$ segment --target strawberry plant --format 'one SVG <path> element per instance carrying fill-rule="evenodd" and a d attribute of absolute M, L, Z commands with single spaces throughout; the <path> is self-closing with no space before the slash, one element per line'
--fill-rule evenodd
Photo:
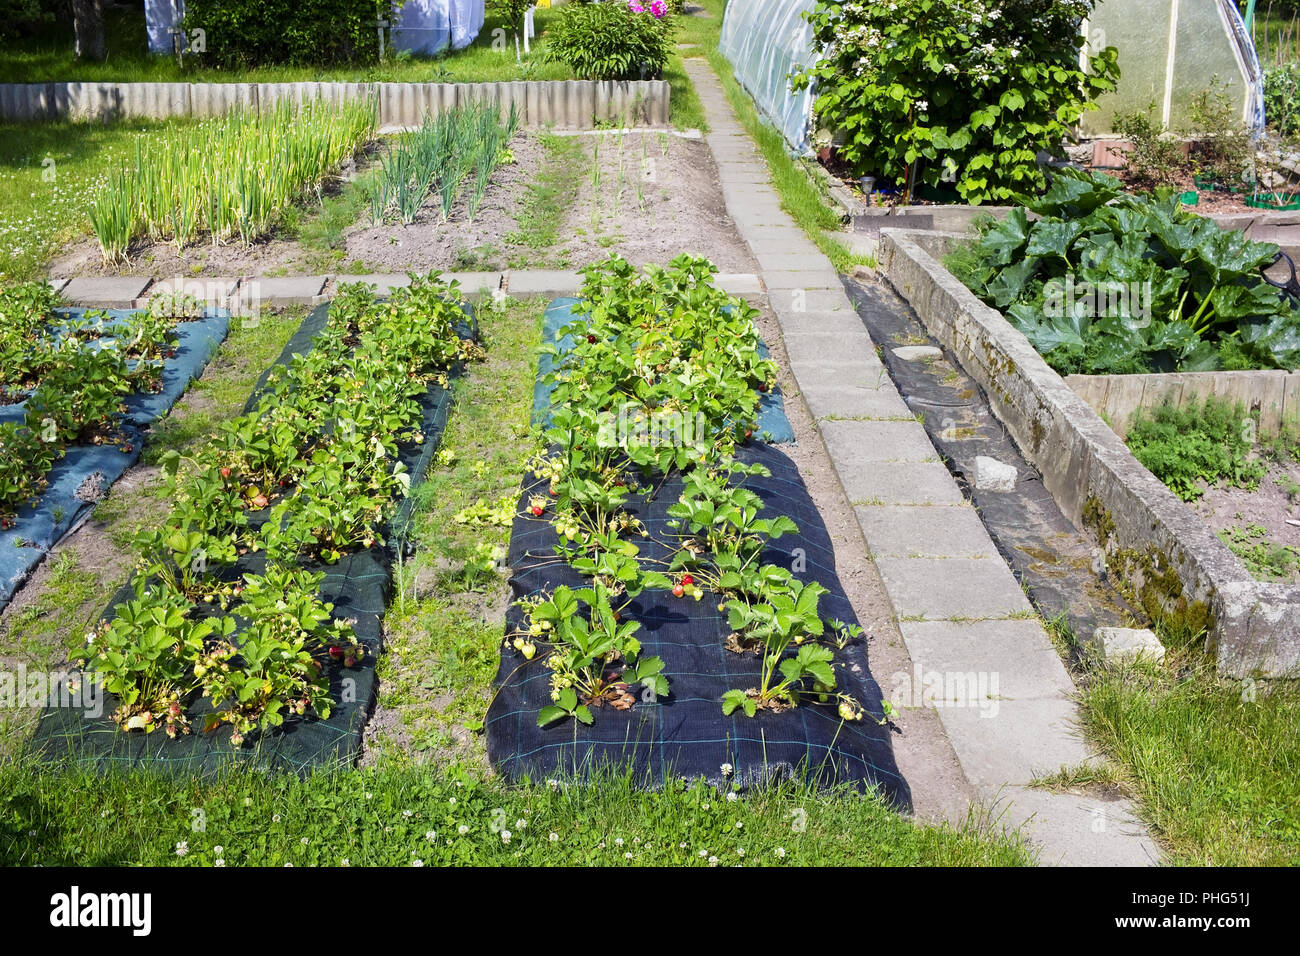
<path fill-rule="evenodd" d="M 150 729 L 142 714 L 156 715 L 162 706 L 181 733 L 188 725 L 184 710 L 188 697 L 200 689 L 214 710 L 206 728 L 232 723 L 234 746 L 293 717 L 328 717 L 332 709 L 327 666 L 353 667 L 367 653 L 347 621 L 334 618 L 332 607 L 318 596 L 324 576 L 294 566 L 305 554 L 331 563 L 350 550 L 382 543 L 382 529 L 409 488 L 411 478 L 396 457 L 402 442 L 422 441 L 420 396 L 433 384 L 444 384 L 454 364 L 481 356 L 480 347 L 461 335 L 463 313 L 455 297 L 456 288 L 430 274 L 381 304 L 369 286 L 344 286 L 312 348 L 272 372 L 252 411 L 220 427 L 207 446 L 189 460 L 169 453 L 160 462 L 174 507 L 164 529 L 138 539 L 141 556 L 135 579 L 138 606 L 130 612 L 142 621 L 159 613 L 176 640 L 151 642 L 161 678 L 134 665 L 134 658 L 89 654 L 91 667 L 115 671 L 125 709 L 119 722 L 127 729 Z M 227 570 L 250 550 L 267 553 L 266 571 L 231 581 Z M 30 441 L 28 434 L 1 432 L 0 440 Z M 139 342 L 154 341 L 147 325 L 139 325 Z"/>

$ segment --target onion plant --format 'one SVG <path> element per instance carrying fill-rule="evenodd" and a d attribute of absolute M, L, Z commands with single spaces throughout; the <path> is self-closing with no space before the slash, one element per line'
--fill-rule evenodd
<path fill-rule="evenodd" d="M 106 261 L 124 261 L 131 240 L 144 236 L 153 241 L 173 241 L 179 249 L 194 242 L 205 231 L 215 244 L 238 237 L 247 244 L 269 232 L 281 210 L 319 187 L 349 157 L 373 137 L 377 118 L 376 103 L 371 99 L 336 106 L 313 100 L 301 105 L 283 103 L 259 110 L 237 108 L 220 117 L 176 129 L 153 141 L 147 154 L 139 140 L 134 162 L 112 172 L 88 213 Z"/>

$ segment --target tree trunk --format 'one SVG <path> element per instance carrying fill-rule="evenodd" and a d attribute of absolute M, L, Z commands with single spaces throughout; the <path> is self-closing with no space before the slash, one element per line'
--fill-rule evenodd
<path fill-rule="evenodd" d="M 106 59 L 104 21 L 101 0 L 72 0 L 75 38 L 75 52 L 78 59 L 101 61 Z"/>

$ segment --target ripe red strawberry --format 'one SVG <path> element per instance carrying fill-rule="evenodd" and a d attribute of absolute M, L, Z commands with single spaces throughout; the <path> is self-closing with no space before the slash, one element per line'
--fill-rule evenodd
<path fill-rule="evenodd" d="M 693 584 L 694 580 L 692 575 L 688 573 L 688 574 L 683 575 L 681 582 L 684 586 L 689 586 Z"/>
<path fill-rule="evenodd" d="M 544 510 L 541 506 L 536 505 L 531 508 L 532 515 L 536 516 L 541 516 Z"/>
<path fill-rule="evenodd" d="M 228 479 L 231 474 L 231 469 L 228 467 L 222 467 L 220 470 L 221 477 L 224 479 Z"/>
<path fill-rule="evenodd" d="M 329 654 L 333 659 L 338 660 L 344 656 L 342 648 L 336 645 L 329 648 Z"/>
<path fill-rule="evenodd" d="M 684 588 L 682 584 L 678 584 L 673 587 L 672 592 L 674 596 L 679 598 L 683 596 L 684 592 Z"/>
<path fill-rule="evenodd" d="M 593 334 L 589 334 L 586 336 L 588 343 L 593 344 L 597 342 L 597 337 Z"/>

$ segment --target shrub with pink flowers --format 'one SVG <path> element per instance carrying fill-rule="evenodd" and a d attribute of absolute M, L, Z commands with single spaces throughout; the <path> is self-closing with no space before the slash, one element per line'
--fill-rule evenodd
<path fill-rule="evenodd" d="M 547 30 L 546 59 L 567 64 L 578 78 L 601 80 L 629 80 L 659 78 L 673 48 L 674 26 L 671 5 L 667 0 L 611 0 L 603 3 L 570 3 L 563 8 L 554 25 Z"/>

